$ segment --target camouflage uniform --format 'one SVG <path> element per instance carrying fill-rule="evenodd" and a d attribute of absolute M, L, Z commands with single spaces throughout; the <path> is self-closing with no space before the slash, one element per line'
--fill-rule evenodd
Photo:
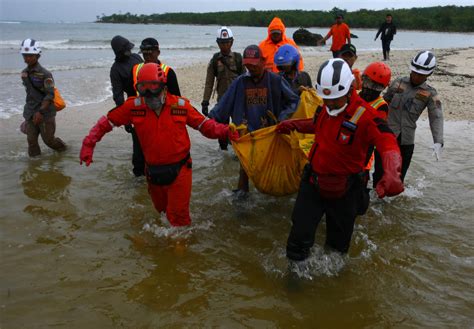
<path fill-rule="evenodd" d="M 29 156 L 35 156 L 40 154 L 41 152 L 38 142 L 38 137 L 40 134 L 45 144 L 56 151 L 64 151 L 66 147 L 65 143 L 60 139 L 55 136 L 56 122 L 55 124 L 56 109 L 53 103 L 54 95 L 54 81 L 51 73 L 38 63 L 33 67 L 28 67 L 23 70 L 21 74 L 22 81 L 26 91 L 26 103 L 24 107 L 23 116 L 26 121 L 26 129 L 28 145 L 28 150 Z M 36 112 L 40 112 L 43 116 L 42 122 L 38 125 L 33 124 L 33 117 Z M 50 105 L 45 109 L 41 109 L 42 101 L 51 101 Z"/>
<path fill-rule="evenodd" d="M 229 55 L 224 55 L 220 52 L 215 53 L 208 65 L 207 70 L 203 100 L 201 104 L 203 108 L 203 114 L 207 116 L 207 110 L 214 86 L 214 80 L 217 81 L 216 89 L 217 93 L 217 103 L 221 99 L 235 78 L 236 78 L 245 72 L 242 62 L 242 58 L 240 54 L 232 51 Z M 227 150 L 228 140 L 219 140 L 220 149 Z"/>
<path fill-rule="evenodd" d="M 226 56 L 219 52 L 215 54 L 208 65 L 207 70 L 203 101 L 208 103 L 211 97 L 215 79 L 217 82 L 216 88 L 217 96 L 217 101 L 219 101 L 235 78 L 244 73 L 245 71 L 242 65 L 241 54 L 233 52 Z M 213 64 L 216 60 L 217 65 Z M 237 65 L 239 61 L 241 65 Z M 239 57 L 240 61 L 236 58 Z"/>

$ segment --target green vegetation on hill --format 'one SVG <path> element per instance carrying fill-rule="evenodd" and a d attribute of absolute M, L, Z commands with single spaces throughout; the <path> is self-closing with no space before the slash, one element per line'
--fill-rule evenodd
<path fill-rule="evenodd" d="M 372 10 L 362 9 L 352 12 L 347 11 L 336 7 L 329 11 L 279 10 L 273 10 L 259 11 L 252 8 L 248 11 L 237 11 L 206 13 L 167 13 L 161 14 L 139 15 L 128 13 L 97 16 L 97 22 L 102 23 L 158 24 L 185 24 L 247 26 L 267 26 L 274 16 L 282 18 L 285 24 L 290 27 L 327 27 L 334 23 L 334 13 L 344 13 L 345 21 L 353 28 L 378 28 L 388 11 L 393 15 L 395 24 L 400 29 L 446 31 L 447 32 L 474 32 L 474 6 L 438 6 L 424 8 Z"/>

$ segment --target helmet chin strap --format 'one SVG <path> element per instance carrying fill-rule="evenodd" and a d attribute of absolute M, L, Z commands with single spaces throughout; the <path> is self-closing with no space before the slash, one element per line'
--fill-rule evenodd
<path fill-rule="evenodd" d="M 335 117 L 344 111 L 347 107 L 350 101 L 350 96 L 352 89 L 352 87 L 347 95 L 346 94 L 347 99 L 346 103 L 341 107 L 337 109 L 334 109 L 330 110 L 329 107 L 326 106 L 326 110 L 329 116 Z"/>
<path fill-rule="evenodd" d="M 344 111 L 348 104 L 347 102 L 344 106 L 338 109 L 336 109 L 330 110 L 326 105 L 326 110 L 329 115 L 333 117 L 335 117 L 339 114 Z"/>

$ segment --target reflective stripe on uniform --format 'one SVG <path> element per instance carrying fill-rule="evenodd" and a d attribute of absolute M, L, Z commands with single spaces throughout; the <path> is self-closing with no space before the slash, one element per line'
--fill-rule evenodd
<path fill-rule="evenodd" d="M 376 110 L 378 110 L 379 107 L 387 103 L 385 101 L 383 98 L 384 97 L 379 96 L 379 98 L 378 98 L 371 103 L 368 104 L 370 105 Z"/>
<path fill-rule="evenodd" d="M 165 74 L 166 78 L 167 77 L 169 69 L 171 68 L 165 64 L 161 63 L 163 64 L 160 65 Z"/>
<path fill-rule="evenodd" d="M 349 121 L 353 123 L 353 124 L 357 124 L 357 123 L 363 114 L 366 110 L 366 108 L 362 106 L 359 106 L 356 110 L 355 112 Z"/>
<path fill-rule="evenodd" d="M 203 121 L 201 122 L 197 128 L 197 129 L 199 132 L 201 128 L 204 123 L 208 120 L 210 119 L 206 117 L 205 117 Z"/>

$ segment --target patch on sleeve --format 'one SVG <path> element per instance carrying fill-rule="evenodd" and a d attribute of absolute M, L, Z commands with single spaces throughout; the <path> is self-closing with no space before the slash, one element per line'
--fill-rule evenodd
<path fill-rule="evenodd" d="M 51 78 L 46 78 L 44 81 L 44 87 L 50 89 L 48 88 L 53 88 L 55 87 L 54 80 Z"/>
<path fill-rule="evenodd" d="M 181 107 L 184 107 L 186 103 L 185 99 L 181 98 L 179 98 L 178 101 L 177 105 Z"/>
<path fill-rule="evenodd" d="M 146 116 L 146 110 L 144 109 L 132 109 L 131 112 L 132 116 L 137 116 L 141 117 Z"/>
<path fill-rule="evenodd" d="M 142 105 L 141 97 L 138 97 L 134 99 L 134 106 L 135 106 L 137 107 Z"/>
<path fill-rule="evenodd" d="M 438 96 L 439 95 L 435 95 L 433 98 L 433 101 L 438 109 L 439 108 L 441 107 L 441 102 Z"/>
<path fill-rule="evenodd" d="M 374 118 L 373 120 L 375 123 L 378 129 L 381 133 L 389 133 L 393 134 L 393 132 L 389 127 L 386 121 L 386 120 L 379 118 Z"/>
<path fill-rule="evenodd" d="M 397 87 L 395 91 L 397 93 L 402 93 L 406 90 L 407 86 L 407 84 L 403 82 L 400 82 Z"/>
<path fill-rule="evenodd" d="M 185 108 L 171 107 L 171 115 L 180 116 L 187 116 L 187 109 Z"/>
<path fill-rule="evenodd" d="M 429 91 L 425 90 L 421 90 L 419 91 L 418 91 L 415 97 L 417 99 L 426 103 L 431 95 L 431 93 Z"/>

